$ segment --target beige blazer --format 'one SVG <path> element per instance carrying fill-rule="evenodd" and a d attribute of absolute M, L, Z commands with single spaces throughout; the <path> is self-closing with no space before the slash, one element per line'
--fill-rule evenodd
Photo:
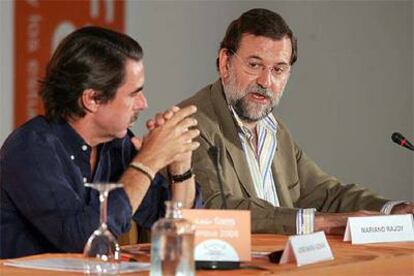
<path fill-rule="evenodd" d="M 224 97 L 221 80 L 217 80 L 214 84 L 207 86 L 190 98 L 181 103 L 181 107 L 192 103 L 198 107 L 195 117 L 198 121 L 198 127 L 201 132 L 200 139 L 201 147 L 194 153 L 193 164 L 196 180 L 201 186 L 205 208 L 220 209 L 222 204 L 216 169 L 208 150 L 215 145 L 219 151 L 220 173 L 222 177 L 227 204 L 230 209 L 251 210 L 252 233 L 280 233 L 289 234 L 296 233 L 296 208 L 315 208 L 319 211 L 328 212 L 354 211 L 363 209 L 368 210 L 379 210 L 388 201 L 375 195 L 369 191 L 354 184 L 350 185 L 343 185 L 335 178 L 324 173 L 294 142 L 288 130 L 281 120 L 277 119 L 278 123 L 278 129 L 277 136 L 278 146 L 272 166 L 272 170 L 275 181 L 276 189 L 281 207 L 275 207 L 263 200 L 258 198 L 254 188 L 248 165 L 243 152 L 236 127 Z"/>

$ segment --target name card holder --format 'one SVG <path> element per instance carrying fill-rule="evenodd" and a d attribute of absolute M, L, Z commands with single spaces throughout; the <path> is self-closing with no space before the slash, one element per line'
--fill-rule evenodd
<path fill-rule="evenodd" d="M 383 242 L 410 242 L 414 241 L 413 216 L 412 214 L 407 214 L 403 215 L 370 216 L 362 217 L 349 217 L 348 219 L 343 241 L 350 241 L 354 244 L 378 243 Z"/>
<path fill-rule="evenodd" d="M 238 268 L 240 261 L 251 261 L 251 236 L 250 211 L 234 210 L 185 209 L 183 212 L 183 217 L 193 222 L 195 226 L 195 248 L 194 255 L 197 267 L 207 269 L 223 269 Z"/>
<path fill-rule="evenodd" d="M 280 262 L 280 264 L 290 263 L 296 261 L 297 266 L 301 266 L 305 265 L 334 259 L 331 249 L 327 240 L 324 231 L 314 233 L 302 235 L 290 236 L 288 241 L 286 245 L 282 256 Z"/>

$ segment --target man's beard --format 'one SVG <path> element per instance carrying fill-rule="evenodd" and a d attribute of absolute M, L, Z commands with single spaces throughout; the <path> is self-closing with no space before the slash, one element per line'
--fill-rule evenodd
<path fill-rule="evenodd" d="M 241 120 L 248 122 L 255 122 L 260 120 L 266 117 L 270 113 L 271 113 L 274 107 L 277 106 L 283 94 L 283 88 L 278 95 L 274 96 L 276 94 L 270 89 L 264 88 L 255 83 L 250 84 L 246 89 L 242 89 L 238 88 L 235 72 L 233 68 L 229 68 L 229 79 L 228 84 L 223 84 L 227 100 L 229 105 L 231 105 Z M 248 99 L 250 93 L 254 93 L 259 94 L 266 98 L 269 102 L 265 104 L 256 103 Z"/>

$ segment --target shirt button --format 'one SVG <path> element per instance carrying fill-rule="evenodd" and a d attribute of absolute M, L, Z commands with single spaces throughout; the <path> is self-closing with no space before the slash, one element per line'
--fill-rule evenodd
<path fill-rule="evenodd" d="M 87 145 L 82 145 L 81 149 L 84 151 L 87 151 L 88 148 Z"/>
<path fill-rule="evenodd" d="M 75 159 L 74 155 L 72 155 L 70 156 L 71 160 L 74 160 Z"/>
<path fill-rule="evenodd" d="M 85 177 L 83 177 L 83 182 L 86 183 L 87 182 L 87 178 Z"/>

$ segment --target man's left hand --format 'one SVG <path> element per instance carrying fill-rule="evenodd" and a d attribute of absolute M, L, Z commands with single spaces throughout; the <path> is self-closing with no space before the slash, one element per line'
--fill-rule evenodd
<path fill-rule="evenodd" d="M 189 152 L 181 154 L 181 156 L 175 161 L 168 165 L 168 170 L 170 174 L 175 175 L 183 174 L 184 173 L 191 168 L 192 152 L 193 151 L 189 151 Z M 174 113 L 175 113 L 181 109 L 177 106 L 173 106 L 168 110 L 164 112 L 157 113 L 154 118 L 147 121 L 146 123 L 147 129 L 151 131 L 153 129 L 160 126 L 164 125 L 167 121 L 173 117 Z"/>
<path fill-rule="evenodd" d="M 405 203 L 399 204 L 393 207 L 391 211 L 391 214 L 414 214 L 414 203 L 410 202 L 412 203 Z"/>

